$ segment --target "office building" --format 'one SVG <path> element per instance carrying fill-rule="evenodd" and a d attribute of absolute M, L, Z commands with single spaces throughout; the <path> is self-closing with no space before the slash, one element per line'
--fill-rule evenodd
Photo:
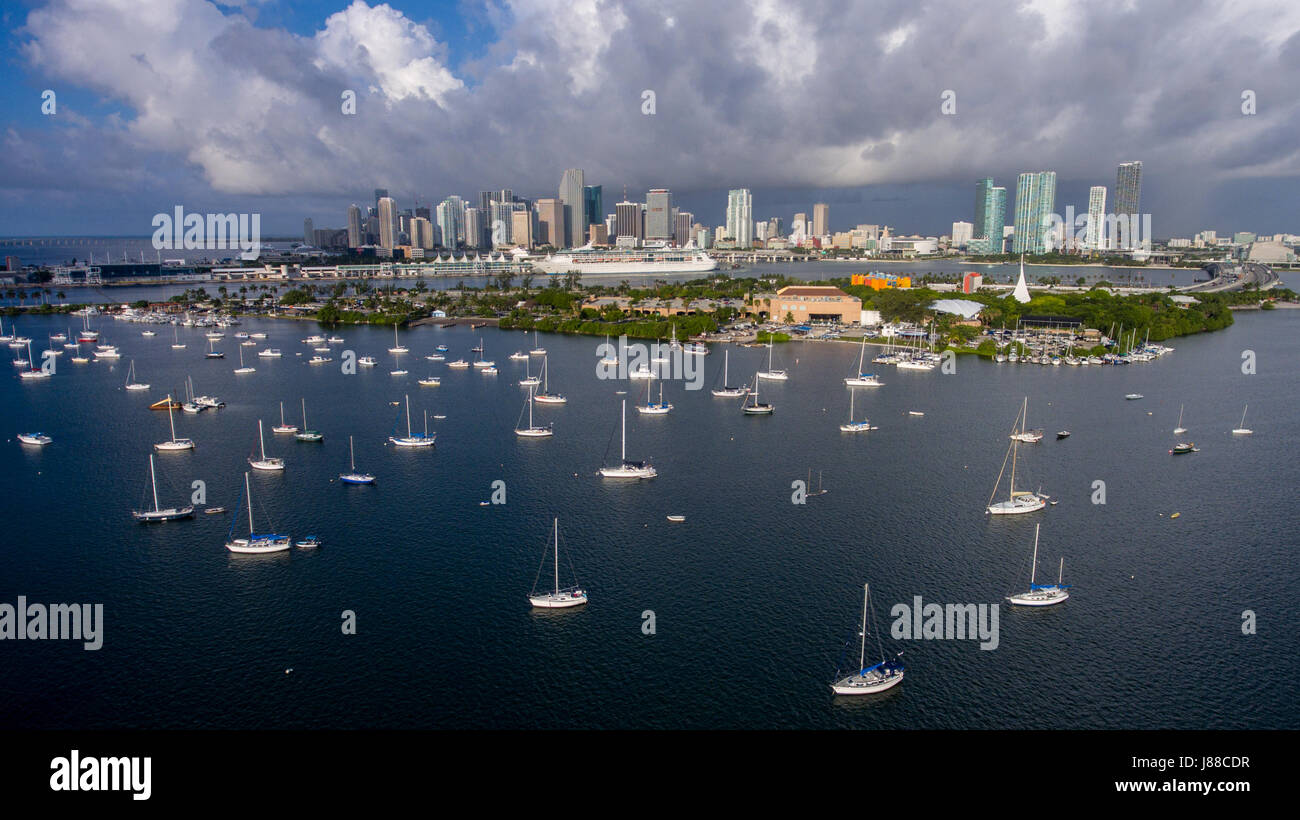
<path fill-rule="evenodd" d="M 818 203 L 814 205 L 813 218 L 812 234 L 816 236 L 825 236 L 829 234 L 829 205 L 825 203 Z"/>
<path fill-rule="evenodd" d="M 1013 253 L 1042 254 L 1046 252 L 1049 243 L 1050 215 L 1054 213 L 1056 174 L 1051 171 L 1021 173 L 1018 177 L 1015 209 Z"/>
<path fill-rule="evenodd" d="M 750 189 L 733 189 L 729 191 L 726 218 L 725 235 L 734 240 L 737 247 L 749 249 L 753 243 L 752 199 Z"/>
<path fill-rule="evenodd" d="M 564 214 L 563 205 L 558 199 L 552 198 L 537 199 L 536 207 L 538 216 L 538 228 L 536 240 L 538 245 L 550 245 L 561 249 L 564 245 Z"/>
<path fill-rule="evenodd" d="M 391 251 L 396 246 L 397 232 L 396 204 L 393 198 L 385 196 L 379 199 L 377 206 L 378 214 L 377 218 L 380 247 Z"/>
<path fill-rule="evenodd" d="M 622 242 L 626 237 L 635 240 L 634 248 L 644 238 L 643 227 L 642 207 L 640 203 L 625 201 L 616 204 L 616 238 Z"/>
<path fill-rule="evenodd" d="M 351 248 L 356 248 L 365 245 L 362 224 L 361 210 L 355 203 L 348 208 L 348 246 Z"/>
<path fill-rule="evenodd" d="M 1117 226 L 1121 224 L 1132 226 L 1138 224 L 1131 218 L 1139 214 L 1142 163 L 1139 161 L 1123 162 L 1118 166 L 1115 190 L 1115 205 L 1114 212 Z M 1120 242 L 1125 250 L 1138 246 L 1138 237 L 1124 235 L 1112 237 L 1111 246 L 1121 247 Z"/>
<path fill-rule="evenodd" d="M 671 192 L 667 189 L 652 189 L 647 193 L 645 212 L 645 239 L 659 241 L 672 239 L 675 227 L 671 220 Z"/>
<path fill-rule="evenodd" d="M 564 214 L 564 241 L 560 247 L 574 247 L 581 244 L 587 233 L 586 226 L 584 195 L 584 173 L 582 169 L 568 169 L 564 172 L 559 188 L 559 199 L 563 206 Z"/>
<path fill-rule="evenodd" d="M 1090 250 L 1102 250 L 1105 246 L 1105 216 L 1106 188 L 1102 186 L 1092 186 L 1089 192 L 1087 224 L 1084 242 L 1084 247 Z"/>
<path fill-rule="evenodd" d="M 603 200 L 603 190 L 601 185 L 584 186 L 583 193 L 584 208 L 587 225 L 602 223 L 604 219 Z"/>

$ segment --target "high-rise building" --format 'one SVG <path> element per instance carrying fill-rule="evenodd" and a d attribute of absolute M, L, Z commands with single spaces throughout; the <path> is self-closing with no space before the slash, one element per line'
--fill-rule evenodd
<path fill-rule="evenodd" d="M 1052 171 L 1022 173 L 1018 176 L 1015 209 L 1013 253 L 1042 254 L 1047 250 L 1050 227 L 1049 216 L 1054 213 L 1056 174 Z"/>
<path fill-rule="evenodd" d="M 807 214 L 803 212 L 799 212 L 794 214 L 792 222 L 792 234 L 801 240 L 809 235 L 812 227 L 807 218 Z"/>
<path fill-rule="evenodd" d="M 645 236 L 646 240 L 665 240 L 672 239 L 675 227 L 671 222 L 671 192 L 667 189 L 651 189 L 647 194 L 646 203 Z"/>
<path fill-rule="evenodd" d="M 988 253 L 1001 253 L 1001 241 L 1006 214 L 1006 188 L 993 186 L 993 179 L 989 177 L 977 181 L 974 221 L 972 227 L 972 249 Z"/>
<path fill-rule="evenodd" d="M 567 169 L 564 173 L 559 188 L 559 198 L 564 208 L 564 238 L 562 247 L 574 247 L 581 244 L 587 233 L 586 226 L 584 195 L 584 173 L 582 169 Z"/>
<path fill-rule="evenodd" d="M 1123 162 L 1118 166 L 1115 191 L 1114 213 L 1116 217 L 1123 217 L 1125 225 L 1132 225 L 1130 218 L 1139 214 L 1142 163 L 1138 161 Z M 1112 246 L 1119 247 L 1118 243 L 1122 237 L 1124 249 L 1134 248 L 1139 243 L 1136 237 L 1127 235 L 1128 231 L 1124 231 L 1122 236 L 1112 237 Z M 1120 224 L 1118 218 L 1115 223 Z"/>
<path fill-rule="evenodd" d="M 595 246 L 603 246 L 608 244 L 608 234 L 606 224 L 599 221 L 589 225 L 588 243 Z"/>
<path fill-rule="evenodd" d="M 594 186 L 584 186 L 583 195 L 585 218 L 588 225 L 603 222 L 604 217 L 603 202 L 603 190 L 601 185 Z"/>
<path fill-rule="evenodd" d="M 768 225 L 767 234 L 769 238 L 780 237 L 783 235 L 784 224 L 782 218 L 778 217 L 774 217 L 768 220 Z"/>
<path fill-rule="evenodd" d="M 502 202 L 494 199 L 490 204 L 491 212 L 491 218 L 490 223 L 487 227 L 488 235 L 488 247 L 511 244 L 512 238 L 511 234 L 514 208 L 513 203 Z"/>
<path fill-rule="evenodd" d="M 818 203 L 814 205 L 812 234 L 818 236 L 824 236 L 829 234 L 829 205 L 825 203 Z"/>
<path fill-rule="evenodd" d="M 348 208 L 348 246 L 351 248 L 356 248 L 364 244 L 364 237 L 362 231 L 361 209 L 355 203 Z"/>
<path fill-rule="evenodd" d="M 960 221 L 952 223 L 951 236 L 950 240 L 953 247 L 962 248 L 966 246 L 972 238 L 973 234 L 973 224 L 969 222 Z"/>
<path fill-rule="evenodd" d="M 538 220 L 538 230 L 536 240 L 538 244 L 549 245 L 559 248 L 564 246 L 564 214 L 563 205 L 558 199 L 552 198 L 537 199 L 536 205 Z"/>
<path fill-rule="evenodd" d="M 376 215 L 379 207 L 379 202 L 381 199 L 390 197 L 387 188 L 374 188 L 375 202 Z"/>
<path fill-rule="evenodd" d="M 392 250 L 396 245 L 397 233 L 396 202 L 392 197 L 383 196 L 377 201 L 378 217 L 379 243 L 382 248 Z"/>
<path fill-rule="evenodd" d="M 750 248 L 753 242 L 752 197 L 750 189 L 733 189 L 729 191 L 726 219 L 725 233 L 736 242 L 737 247 Z"/>
<path fill-rule="evenodd" d="M 531 210 L 523 208 L 512 211 L 511 237 L 514 244 L 525 249 L 531 249 L 535 243 L 535 232 L 534 227 L 538 222 Z"/>
<path fill-rule="evenodd" d="M 450 249 L 456 249 L 463 243 L 465 235 L 464 217 L 465 203 L 461 197 L 453 195 L 445 199 L 436 208 L 436 218 L 442 237 L 443 246 Z"/>
<path fill-rule="evenodd" d="M 1103 249 L 1105 245 L 1104 224 L 1106 190 L 1105 186 L 1092 186 L 1089 192 L 1087 224 L 1084 244 L 1087 249 L 1094 250 Z"/>
<path fill-rule="evenodd" d="M 434 246 L 434 234 L 431 220 L 424 217 L 415 217 L 411 220 L 410 241 L 411 246 L 431 250 Z"/>
<path fill-rule="evenodd" d="M 673 241 L 677 246 L 682 247 L 690 243 L 692 236 L 692 225 L 694 217 L 692 212 L 678 211 L 676 214 Z"/>
<path fill-rule="evenodd" d="M 482 210 L 474 207 L 466 207 L 465 212 L 465 228 L 466 246 L 472 248 L 481 248 L 483 244 Z"/>
<path fill-rule="evenodd" d="M 315 239 L 313 221 L 310 217 L 304 220 L 304 235 L 303 244 L 312 245 Z"/>
<path fill-rule="evenodd" d="M 644 237 L 642 232 L 643 226 L 641 203 L 624 201 L 616 204 L 616 237 L 620 239 L 627 237 L 639 242 Z"/>

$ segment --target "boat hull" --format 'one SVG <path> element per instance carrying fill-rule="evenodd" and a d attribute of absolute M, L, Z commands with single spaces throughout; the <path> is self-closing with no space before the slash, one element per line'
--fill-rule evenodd
<path fill-rule="evenodd" d="M 873 694 L 886 691 L 902 683 L 905 673 L 902 669 L 894 673 L 883 675 L 873 673 L 865 676 L 858 674 L 848 676 L 837 681 L 830 686 L 836 695 L 858 695 Z"/>

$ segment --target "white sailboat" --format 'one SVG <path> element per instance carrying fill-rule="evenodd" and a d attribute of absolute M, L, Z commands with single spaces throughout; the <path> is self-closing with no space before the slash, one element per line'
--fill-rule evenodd
<path fill-rule="evenodd" d="M 289 535 L 267 534 L 255 534 L 254 529 L 253 513 L 251 502 L 251 489 L 249 477 L 249 473 L 245 472 L 246 495 L 249 517 L 249 535 L 245 538 L 231 538 L 226 542 L 226 547 L 230 552 L 245 554 L 257 554 L 284 551 L 290 549 L 291 540 Z M 230 536 L 233 536 L 234 521 L 232 521 Z"/>
<path fill-rule="evenodd" d="M 860 658 L 857 670 L 841 677 L 838 671 L 831 687 L 834 693 L 840 695 L 859 695 L 879 693 L 898 685 L 904 678 L 905 670 L 901 663 L 894 660 L 886 661 L 878 634 L 876 638 L 881 660 L 869 668 L 865 664 L 865 641 L 868 630 L 869 598 L 869 584 L 864 584 L 864 598 L 862 622 L 860 634 Z"/>
<path fill-rule="evenodd" d="M 340 474 L 340 481 L 347 484 L 364 484 L 368 485 L 375 483 L 375 476 L 371 474 L 363 472 L 358 472 L 355 467 L 355 458 L 353 442 L 353 437 L 349 435 L 350 467 L 349 472 Z"/>
<path fill-rule="evenodd" d="M 290 425 L 286 423 L 284 416 L 283 402 L 280 402 L 280 424 L 272 427 L 274 434 L 293 434 L 298 432 L 299 428 L 295 425 Z"/>
<path fill-rule="evenodd" d="M 765 379 L 779 381 L 784 381 L 788 379 L 788 373 L 784 370 L 777 370 L 772 368 L 773 346 L 773 335 L 769 332 L 769 368 L 765 371 L 759 371 L 756 375 L 756 379 Z"/>
<path fill-rule="evenodd" d="M 484 347 L 482 337 L 478 349 L 479 356 L 473 363 L 473 367 L 478 368 L 490 368 L 494 367 L 495 361 L 484 359 Z"/>
<path fill-rule="evenodd" d="M 854 420 L 854 398 L 857 392 L 850 390 L 850 410 L 849 419 L 847 423 L 839 425 L 839 429 L 843 432 L 855 433 L 860 432 L 865 432 L 874 429 L 866 418 L 859 422 Z"/>
<path fill-rule="evenodd" d="M 647 415 L 664 415 L 668 413 L 673 409 L 673 405 L 664 401 L 663 396 L 663 382 L 662 378 L 659 397 L 659 402 L 652 401 L 650 397 L 653 379 L 647 381 L 647 387 L 646 404 L 637 404 L 637 409 L 639 413 Z"/>
<path fill-rule="evenodd" d="M 1253 435 L 1253 430 L 1244 427 L 1244 422 L 1248 405 L 1243 407 L 1243 415 L 1239 427 L 1235 428 L 1231 431 L 1233 435 Z"/>
<path fill-rule="evenodd" d="M 552 425 L 538 426 L 534 424 L 533 413 L 533 390 L 530 386 L 526 406 L 528 417 L 528 427 L 521 427 L 518 420 L 515 430 L 516 436 L 531 438 L 549 437 L 553 435 Z M 521 407 L 520 422 L 524 411 Z"/>
<path fill-rule="evenodd" d="M 179 343 L 178 334 L 178 330 L 174 325 L 174 341 L 170 348 L 176 350 L 185 349 L 186 345 L 187 344 Z M 93 341 L 84 338 L 85 334 L 79 337 L 79 341 Z"/>
<path fill-rule="evenodd" d="M 262 420 L 260 418 L 258 423 L 259 437 L 260 458 L 249 457 L 248 462 L 253 469 L 265 471 L 283 471 L 285 468 L 285 463 L 283 459 L 279 457 L 267 457 L 265 452 Z"/>
<path fill-rule="evenodd" d="M 563 404 L 567 403 L 567 398 L 562 394 L 557 393 L 553 394 L 549 392 L 549 375 L 548 356 L 544 356 L 542 372 L 542 391 L 534 396 L 535 401 L 540 404 Z"/>
<path fill-rule="evenodd" d="M 244 364 L 242 348 L 239 348 L 240 367 L 232 371 L 236 374 L 246 374 L 255 372 L 255 368 Z"/>
<path fill-rule="evenodd" d="M 756 377 L 754 381 L 753 390 L 748 393 L 742 407 L 743 413 L 751 415 L 768 415 L 772 414 L 774 410 L 774 406 L 769 403 L 761 403 L 758 401 L 759 393 L 759 384 L 762 377 L 762 373 L 756 373 Z M 748 401 L 751 396 L 753 400 L 752 404 Z"/>
<path fill-rule="evenodd" d="M 724 350 L 724 360 L 723 383 L 721 388 L 716 388 L 711 391 L 713 396 L 729 398 L 740 397 L 746 395 L 748 391 L 748 387 L 733 387 L 729 385 L 729 350 Z"/>
<path fill-rule="evenodd" d="M 32 433 L 20 433 L 16 436 L 20 443 L 29 445 L 40 446 L 45 446 L 51 444 L 53 440 L 50 436 L 41 432 L 34 432 Z"/>
<path fill-rule="evenodd" d="M 303 425 L 302 430 L 295 433 L 296 440 L 307 442 L 323 442 L 323 434 L 318 431 L 314 430 L 308 428 L 305 406 L 305 396 L 302 400 Z"/>
<path fill-rule="evenodd" d="M 153 455 L 150 454 L 149 459 L 152 494 L 154 503 L 153 509 L 137 510 L 132 511 L 134 519 L 142 523 L 154 523 L 170 521 L 194 517 L 194 507 L 190 506 L 169 508 L 164 510 L 160 507 L 156 484 L 156 475 Z"/>
<path fill-rule="evenodd" d="M 1024 413 L 1018 430 L 1011 433 L 1010 437 L 1015 440 L 1024 443 L 1040 443 L 1043 437 L 1043 432 L 1041 429 L 1027 430 L 1024 428 L 1027 423 L 1027 396 L 1024 402 Z"/>
<path fill-rule="evenodd" d="M 1180 435 L 1187 432 L 1187 428 L 1182 427 L 1182 423 L 1184 406 L 1180 404 L 1180 411 L 1178 423 L 1176 427 L 1172 432 L 1176 435 Z"/>
<path fill-rule="evenodd" d="M 1044 509 L 1049 497 L 1037 492 L 1023 491 L 1016 490 L 1015 483 L 1019 441 L 1013 434 L 1003 465 L 986 509 L 987 513 L 995 515 L 1022 514 Z M 1001 477 L 1005 472 L 1008 460 L 1011 462 L 1010 489 L 1007 500 L 994 503 Z M 1017 414 L 1016 425 L 1021 424 L 1021 414 Z M 1027 405 L 1027 398 L 1022 408 L 1022 415 Z"/>
<path fill-rule="evenodd" d="M 526 362 L 526 375 L 525 379 L 519 381 L 519 386 L 531 387 L 539 385 L 541 381 L 540 377 L 535 377 L 531 375 L 530 363 L 531 361 L 528 355 L 524 354 L 523 358 Z"/>
<path fill-rule="evenodd" d="M 656 469 L 647 462 L 636 462 L 628 461 L 626 457 L 626 399 L 622 400 L 621 423 L 622 430 L 621 437 L 621 454 L 619 466 L 614 467 L 602 466 L 600 473 L 604 478 L 639 479 L 652 478 L 657 475 Z"/>
<path fill-rule="evenodd" d="M 195 448 L 194 442 L 188 438 L 177 438 L 175 433 L 173 408 L 174 404 L 169 394 L 167 397 L 167 406 L 169 417 L 169 424 L 171 432 L 171 437 L 169 441 L 159 443 L 154 445 L 157 450 L 163 452 L 171 452 L 176 451 L 191 450 Z"/>
<path fill-rule="evenodd" d="M 859 364 L 855 375 L 844 379 L 846 386 L 853 387 L 882 387 L 884 383 L 880 381 L 877 375 L 873 373 L 867 373 L 863 371 L 865 354 L 866 335 L 864 333 L 861 346 Z"/>
<path fill-rule="evenodd" d="M 1070 587 L 1061 583 L 1063 575 L 1063 557 L 1061 558 L 1058 570 L 1058 582 L 1054 585 L 1042 585 L 1036 584 L 1036 566 L 1040 525 L 1036 524 L 1034 548 L 1032 563 L 1030 591 L 1005 597 L 1013 605 L 1040 607 L 1060 604 L 1070 597 L 1066 590 Z"/>
<path fill-rule="evenodd" d="M 398 338 L 398 330 L 396 322 L 394 325 L 394 330 L 395 342 L 393 347 L 389 348 L 389 352 L 395 354 L 404 354 L 410 351 L 408 348 L 401 344 Z"/>
<path fill-rule="evenodd" d="M 618 356 L 611 356 L 607 355 L 600 360 L 600 364 L 605 365 L 615 365 L 619 364 L 619 360 Z M 610 338 L 607 333 L 606 340 L 606 349 L 610 349 Z"/>
<path fill-rule="evenodd" d="M 530 355 L 545 355 L 547 351 L 545 348 L 540 347 L 537 342 L 537 331 L 534 329 L 534 348 L 529 351 Z"/>
<path fill-rule="evenodd" d="M 395 435 L 389 437 L 389 441 L 400 447 L 429 447 L 435 444 L 436 434 L 429 434 L 427 427 L 427 409 L 424 413 L 424 432 L 420 434 L 413 434 L 411 430 L 409 402 L 409 393 L 405 399 L 406 407 L 406 417 L 407 435 L 403 437 Z"/>
<path fill-rule="evenodd" d="M 139 383 L 134 381 L 134 360 L 131 360 L 127 378 L 125 385 L 125 389 L 129 391 L 142 391 L 150 389 L 150 385 Z"/>
<path fill-rule="evenodd" d="M 554 546 L 553 559 L 554 563 L 553 586 L 552 591 L 542 592 L 537 591 L 537 582 L 540 578 L 545 561 L 544 557 L 534 584 L 533 591 L 529 595 L 529 601 L 534 607 L 543 608 L 570 608 L 588 603 L 588 597 L 586 591 L 575 585 L 561 589 L 558 578 L 558 517 L 554 521 Z"/>
<path fill-rule="evenodd" d="M 20 371 L 20 377 L 27 380 L 36 379 L 44 379 L 52 377 L 52 373 L 42 368 L 37 368 L 34 364 L 31 349 L 30 339 L 27 344 L 28 355 L 27 360 L 28 368 L 24 370 Z"/>

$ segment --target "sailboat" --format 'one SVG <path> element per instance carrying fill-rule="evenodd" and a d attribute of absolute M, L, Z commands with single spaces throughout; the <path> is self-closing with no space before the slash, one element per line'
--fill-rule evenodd
<path fill-rule="evenodd" d="M 434 446 L 436 434 L 429 434 L 427 427 L 427 409 L 424 415 L 425 430 L 423 434 L 412 434 L 411 430 L 409 404 L 409 393 L 406 397 L 406 412 L 407 434 L 404 438 L 394 435 L 389 437 L 389 441 L 399 447 L 425 447 Z"/>
<path fill-rule="evenodd" d="M 1180 435 L 1187 432 L 1187 428 L 1182 427 L 1183 412 L 1184 406 L 1180 404 L 1180 413 L 1178 423 L 1176 427 L 1172 432 L 1176 435 Z"/>
<path fill-rule="evenodd" d="M 495 362 L 484 358 L 483 352 L 484 350 L 483 341 L 481 338 L 478 350 L 479 356 L 473 363 L 473 367 L 478 368 L 490 368 L 494 366 Z"/>
<path fill-rule="evenodd" d="M 1043 437 L 1042 429 L 1026 430 L 1025 425 L 1027 422 L 1027 396 L 1024 405 L 1024 415 L 1018 431 L 1013 431 L 1010 437 L 1017 441 L 1025 443 L 1040 443 Z"/>
<path fill-rule="evenodd" d="M 41 379 L 50 378 L 52 373 L 42 368 L 37 368 L 34 364 L 31 349 L 30 339 L 27 343 L 28 355 L 27 360 L 28 368 L 19 372 L 22 379 Z"/>
<path fill-rule="evenodd" d="M 297 433 L 300 429 L 296 426 L 287 424 L 284 417 L 284 413 L 283 402 L 280 402 L 280 424 L 272 427 L 273 433 L 280 434 L 290 434 Z"/>
<path fill-rule="evenodd" d="M 139 391 L 148 390 L 151 385 L 139 383 L 134 381 L 134 360 L 131 361 L 125 385 L 125 389 L 129 391 Z"/>
<path fill-rule="evenodd" d="M 544 356 L 542 372 L 542 392 L 536 394 L 534 398 L 537 403 L 546 404 L 563 404 L 567 403 L 567 398 L 563 395 L 558 393 L 554 394 L 549 393 L 549 375 L 548 356 Z"/>
<path fill-rule="evenodd" d="M 13 341 L 14 337 L 11 324 L 11 330 L 8 334 L 4 332 L 3 323 L 3 319 L 0 317 L 0 343 L 8 343 Z"/>
<path fill-rule="evenodd" d="M 539 385 L 541 381 L 540 377 L 533 377 L 531 374 L 530 363 L 530 359 L 527 354 L 524 354 L 524 360 L 526 360 L 526 378 L 518 382 L 520 386 L 530 387 Z"/>
<path fill-rule="evenodd" d="M 762 377 L 762 373 L 758 372 L 754 382 L 753 390 L 748 393 L 744 403 L 742 409 L 745 414 L 755 415 L 772 414 L 774 410 L 774 406 L 769 403 L 760 403 L 758 400 L 758 394 L 759 382 Z M 748 402 L 751 396 L 753 399 L 753 403 Z"/>
<path fill-rule="evenodd" d="M 177 438 L 175 433 L 173 408 L 174 403 L 169 394 L 167 398 L 168 403 L 167 408 L 169 416 L 169 422 L 171 433 L 171 437 L 169 441 L 159 443 L 154 445 L 156 450 L 165 452 L 174 451 L 191 450 L 195 448 L 194 442 L 188 438 Z"/>
<path fill-rule="evenodd" d="M 784 381 L 788 379 L 788 373 L 784 370 L 776 370 L 772 368 L 773 345 L 773 335 L 769 333 L 769 341 L 768 345 L 769 351 L 769 368 L 765 371 L 759 371 L 756 375 L 756 379 L 767 379 L 771 380 Z"/>
<path fill-rule="evenodd" d="M 1253 435 L 1253 430 L 1244 427 L 1244 422 L 1248 406 L 1243 407 L 1243 413 L 1241 422 L 1238 428 L 1235 428 L 1231 431 L 1233 435 Z"/>
<path fill-rule="evenodd" d="M 242 374 L 253 373 L 256 369 L 250 366 L 245 366 L 241 347 L 239 349 L 240 363 L 240 367 L 234 370 L 234 374 Z"/>
<path fill-rule="evenodd" d="M 879 662 L 870 667 L 865 666 L 865 642 L 868 630 L 869 596 L 869 584 L 864 584 L 864 598 L 862 622 L 860 636 L 860 657 L 858 670 L 841 677 L 839 669 L 831 686 L 834 693 L 840 695 L 857 695 L 872 694 L 885 691 L 902 682 L 905 670 L 901 663 L 893 659 L 886 661 L 878 634 L 876 636 L 877 646 L 881 658 Z"/>
<path fill-rule="evenodd" d="M 403 354 L 409 352 L 408 348 L 402 345 L 398 339 L 398 330 L 396 322 L 394 326 L 395 343 L 393 347 L 389 348 L 389 352 L 395 354 Z"/>
<path fill-rule="evenodd" d="M 661 383 L 659 399 L 657 403 L 651 400 L 650 396 L 653 378 L 647 382 L 647 389 L 646 404 L 636 406 L 639 413 L 651 415 L 663 415 L 669 413 L 673 408 L 673 404 L 663 401 L 663 381 L 661 378 Z"/>
<path fill-rule="evenodd" d="M 533 390 L 530 386 L 526 406 L 529 422 L 527 427 L 520 427 L 518 420 L 515 431 L 516 435 L 521 437 L 532 438 L 549 437 L 553 435 L 552 425 L 540 426 L 535 426 L 533 418 Z M 523 408 L 521 408 L 520 420 L 522 420 Z"/>
<path fill-rule="evenodd" d="M 869 420 L 865 418 L 860 422 L 854 420 L 854 400 L 856 391 L 850 390 L 850 410 L 849 419 L 847 423 L 839 425 L 839 429 L 843 432 L 853 433 L 870 431 L 870 430 L 879 428 L 874 428 L 869 424 Z"/>
<path fill-rule="evenodd" d="M 729 385 L 729 350 L 724 350 L 724 360 L 723 383 L 721 388 L 716 388 L 711 391 L 713 396 L 731 398 L 747 395 L 748 387 L 733 387 Z"/>
<path fill-rule="evenodd" d="M 232 519 L 230 538 L 225 545 L 228 550 L 235 553 L 252 554 L 268 553 L 289 550 L 291 545 L 290 535 L 266 534 L 255 534 L 254 529 L 253 514 L 251 502 L 251 489 L 249 477 L 249 473 L 245 471 L 246 499 L 249 515 L 249 535 L 245 538 L 233 538 L 233 532 L 235 523 Z"/>
<path fill-rule="evenodd" d="M 323 442 L 323 434 L 317 431 L 308 428 L 305 407 L 305 396 L 302 400 L 303 426 L 300 432 L 295 433 L 296 440 L 307 442 Z"/>
<path fill-rule="evenodd" d="M 546 349 L 539 346 L 537 342 L 537 331 L 534 329 L 534 348 L 529 351 L 530 355 L 546 355 Z"/>
<path fill-rule="evenodd" d="M 602 466 L 600 473 L 603 477 L 612 478 L 624 478 L 637 479 L 652 478 L 657 475 L 656 469 L 647 462 L 636 462 L 628 461 L 626 457 L 626 399 L 622 399 L 621 422 L 622 431 L 621 442 L 621 456 L 619 465 L 615 467 Z"/>
<path fill-rule="evenodd" d="M 353 441 L 353 437 L 349 435 L 350 467 L 349 472 L 340 474 L 339 478 L 343 483 L 352 484 L 364 484 L 368 485 L 375 483 L 375 476 L 371 474 L 363 472 L 358 472 L 355 467 L 355 459 Z"/>
<path fill-rule="evenodd" d="M 601 359 L 599 363 L 603 365 L 615 365 L 619 364 L 620 359 L 616 356 L 612 357 L 607 355 Z M 607 333 L 606 338 L 606 349 L 609 349 L 610 345 L 610 337 Z"/>
<path fill-rule="evenodd" d="M 1019 440 L 1013 434 L 1008 452 L 986 509 L 989 514 L 997 515 L 1020 514 L 1032 512 L 1043 509 L 1046 505 L 1048 497 L 1035 492 L 1015 490 L 1015 479 Z M 1007 500 L 993 503 L 1001 478 L 1005 471 L 1008 459 L 1011 463 L 1010 492 Z M 1017 414 L 1016 425 L 1021 424 L 1021 414 Z M 1022 408 L 1022 415 L 1027 407 L 1027 398 Z"/>
<path fill-rule="evenodd" d="M 150 453 L 149 460 L 152 492 L 154 504 L 152 510 L 136 510 L 132 512 L 134 519 L 142 523 L 150 523 L 171 521 L 194 517 L 194 506 L 164 509 L 160 508 L 156 484 L 156 475 L 153 455 Z"/>
<path fill-rule="evenodd" d="M 554 563 L 553 590 L 546 592 L 538 592 L 537 586 L 545 561 L 544 557 L 534 584 L 533 590 L 529 595 L 529 601 L 534 607 L 543 608 L 568 608 L 582 605 L 588 603 L 587 592 L 576 585 L 560 589 L 558 575 L 558 517 L 554 521 L 554 548 L 553 559 Z"/>
<path fill-rule="evenodd" d="M 205 355 L 205 359 L 224 359 L 224 353 L 215 349 L 215 339 L 209 338 L 209 344 L 210 350 Z"/>
<path fill-rule="evenodd" d="M 1055 605 L 1063 602 L 1070 597 L 1066 590 L 1070 587 L 1061 583 L 1063 575 L 1063 556 L 1058 569 L 1058 582 L 1054 585 L 1040 585 L 1035 583 L 1036 577 L 1036 567 L 1040 525 L 1036 524 L 1033 557 L 1032 562 L 1030 591 L 1006 596 L 1006 600 L 1014 605 L 1039 607 Z"/>
<path fill-rule="evenodd" d="M 867 373 L 863 371 L 865 352 L 866 336 L 864 332 L 860 354 L 859 364 L 855 375 L 844 379 L 846 386 L 855 387 L 879 387 L 884 385 L 874 373 Z"/>
<path fill-rule="evenodd" d="M 174 325 L 174 341 L 170 348 L 176 350 L 185 348 L 187 344 L 179 343 L 178 334 L 178 330 Z M 79 341 L 85 342 L 96 341 L 93 339 L 88 339 L 84 337 L 88 334 L 83 333 L 79 338 Z M 95 333 L 96 340 L 99 334 Z"/>
<path fill-rule="evenodd" d="M 255 459 L 250 456 L 248 460 L 253 469 L 265 471 L 283 471 L 285 468 L 285 463 L 283 459 L 279 457 L 267 457 L 265 452 L 263 430 L 263 425 L 260 418 L 258 423 L 259 433 L 259 437 L 260 459 Z"/>

